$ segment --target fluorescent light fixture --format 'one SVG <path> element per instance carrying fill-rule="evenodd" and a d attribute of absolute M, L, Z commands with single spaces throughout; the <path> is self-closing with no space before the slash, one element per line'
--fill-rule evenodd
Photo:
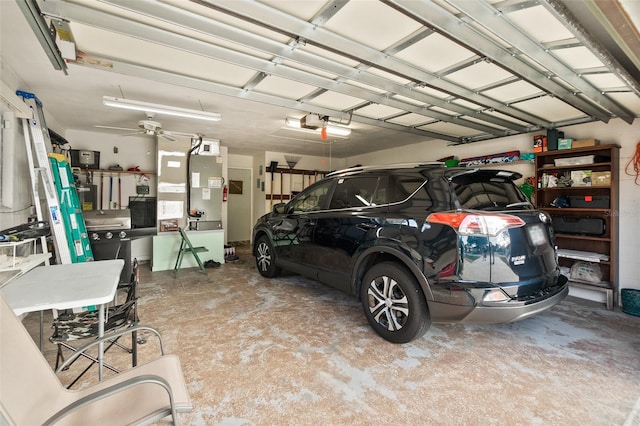
<path fill-rule="evenodd" d="M 301 128 L 301 124 L 300 119 L 291 118 L 287 117 L 285 120 L 285 124 L 289 127 L 293 128 L 297 128 L 299 129 Z"/>
<path fill-rule="evenodd" d="M 350 128 L 328 123 L 325 127 L 328 135 L 339 136 L 348 136 L 351 132 Z M 302 128 L 300 119 L 298 119 L 287 117 L 285 121 L 286 126 L 292 129 L 297 129 L 305 131 L 311 130 Z M 316 133 L 321 133 L 322 129 L 318 128 L 312 131 Z"/>
<path fill-rule="evenodd" d="M 221 121 L 221 114 L 188 109 L 145 102 L 115 97 L 103 96 L 103 104 L 106 106 L 116 107 L 126 109 L 141 111 L 148 113 L 154 113 L 177 116 L 180 117 L 198 119 L 212 121 Z"/>
<path fill-rule="evenodd" d="M 329 124 L 327 124 L 326 128 L 327 134 L 331 135 L 340 136 L 346 136 L 350 135 L 351 131 L 351 129 L 346 127 Z M 319 132 L 322 129 L 318 129 Z"/>

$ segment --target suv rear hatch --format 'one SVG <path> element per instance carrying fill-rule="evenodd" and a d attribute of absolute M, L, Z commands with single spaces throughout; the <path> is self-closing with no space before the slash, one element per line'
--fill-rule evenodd
<path fill-rule="evenodd" d="M 471 240 L 483 246 L 478 250 L 486 260 L 485 273 L 468 279 L 482 279 L 499 286 L 513 298 L 523 301 L 530 298 L 539 299 L 548 287 L 565 284 L 566 279 L 560 277 L 550 217 L 546 213 L 534 209 L 526 197 L 513 182 L 522 176 L 513 172 L 487 169 L 447 171 L 446 175 L 450 182 L 454 195 L 453 199 L 459 214 L 466 216 L 464 229 L 458 228 L 458 234 L 462 237 L 461 244 L 466 245 Z"/>

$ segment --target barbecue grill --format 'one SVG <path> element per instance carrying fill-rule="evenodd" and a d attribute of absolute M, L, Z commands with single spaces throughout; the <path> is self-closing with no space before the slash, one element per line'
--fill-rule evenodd
<path fill-rule="evenodd" d="M 129 282 L 131 273 L 131 221 L 130 212 L 127 208 L 126 210 L 93 210 L 83 212 L 86 227 L 89 237 L 94 259 L 97 260 L 120 259 L 124 260 L 125 264 L 121 274 L 120 283 Z"/>

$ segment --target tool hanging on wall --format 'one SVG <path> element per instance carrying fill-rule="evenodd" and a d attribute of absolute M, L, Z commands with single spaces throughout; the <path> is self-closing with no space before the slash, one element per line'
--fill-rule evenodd
<path fill-rule="evenodd" d="M 103 208 L 103 195 L 104 177 L 104 173 L 101 173 L 100 176 L 100 182 L 99 201 L 99 210 L 102 210 Z"/>
<path fill-rule="evenodd" d="M 280 201 L 282 204 L 283 200 L 283 195 L 284 197 L 283 191 L 284 193 L 283 186 L 283 172 L 281 168 L 280 175 Z"/>
<path fill-rule="evenodd" d="M 273 161 L 271 161 L 270 165 L 268 169 L 268 170 L 271 174 L 270 196 L 270 210 L 273 206 L 274 190 L 274 175 L 276 171 L 278 163 L 279 162 Z"/>
<path fill-rule="evenodd" d="M 109 196 L 109 203 L 108 208 L 110 211 L 112 207 L 113 195 L 113 177 L 114 176 L 110 175 L 110 179 Z"/>
<path fill-rule="evenodd" d="M 116 208 L 121 209 L 122 207 L 121 201 L 122 195 L 121 177 L 120 174 L 118 172 L 118 207 Z"/>
<path fill-rule="evenodd" d="M 300 160 L 302 158 L 298 156 L 286 155 L 285 154 L 285 159 L 289 168 L 290 172 L 289 187 L 289 198 L 290 200 L 293 196 L 293 192 L 292 179 L 293 174 L 292 170 Z"/>

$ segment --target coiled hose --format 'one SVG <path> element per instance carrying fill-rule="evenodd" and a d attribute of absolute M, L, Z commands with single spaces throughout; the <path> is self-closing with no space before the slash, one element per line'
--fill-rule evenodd
<path fill-rule="evenodd" d="M 636 149 L 634 154 L 625 167 L 625 173 L 631 176 L 635 176 L 634 180 L 636 185 L 640 185 L 639 180 L 640 182 L 640 142 L 637 142 Z M 632 167 L 632 173 L 630 170 Z"/>

